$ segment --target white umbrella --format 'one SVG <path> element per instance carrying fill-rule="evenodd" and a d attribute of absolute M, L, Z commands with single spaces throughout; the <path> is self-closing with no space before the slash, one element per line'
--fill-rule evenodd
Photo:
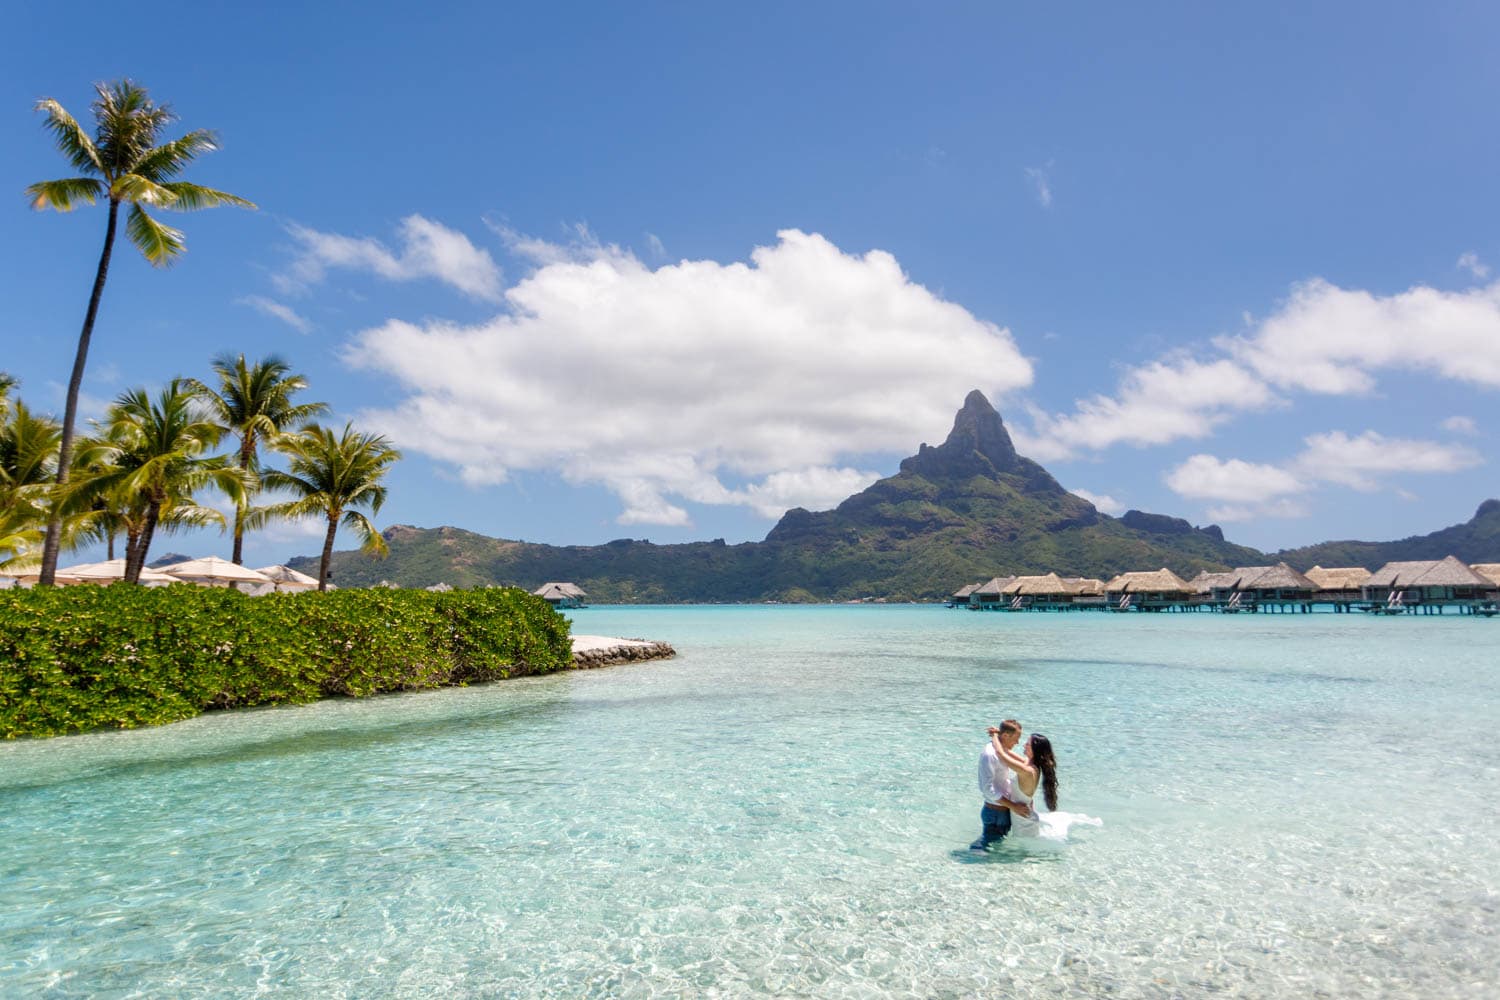
<path fill-rule="evenodd" d="M 260 568 L 256 571 L 275 583 L 275 589 L 279 591 L 292 591 L 312 589 L 318 587 L 318 581 L 314 578 L 289 567 L 279 564 Z"/>
<path fill-rule="evenodd" d="M 219 557 L 211 556 L 174 564 L 161 568 L 163 572 L 177 579 L 210 586 L 243 583 L 263 584 L 272 582 L 267 576 Z"/>
<path fill-rule="evenodd" d="M 71 567 L 59 568 L 56 573 L 56 579 L 61 582 L 92 583 L 107 583 L 124 580 L 126 560 L 121 558 L 102 562 L 79 564 Z M 160 571 L 142 567 L 139 579 L 140 584 L 155 584 L 162 585 L 182 582 Z"/>

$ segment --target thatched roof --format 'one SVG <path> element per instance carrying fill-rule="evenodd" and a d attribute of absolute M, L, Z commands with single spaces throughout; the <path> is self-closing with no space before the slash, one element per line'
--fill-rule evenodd
<path fill-rule="evenodd" d="M 1069 596 L 1077 592 L 1053 572 L 1039 576 L 1017 576 L 1004 589 L 1003 593 L 1011 595 L 1046 596 Z"/>
<path fill-rule="evenodd" d="M 1370 578 L 1370 571 L 1361 567 L 1327 568 L 1315 566 L 1304 575 L 1322 591 L 1346 591 L 1360 589 Z"/>
<path fill-rule="evenodd" d="M 1106 589 L 1110 592 L 1161 592 L 1165 593 L 1174 592 L 1187 594 L 1193 592 L 1193 587 L 1165 567 L 1155 572 L 1129 572 L 1120 574 L 1108 582 Z"/>
<path fill-rule="evenodd" d="M 1189 582 L 1195 593 L 1206 594 L 1216 589 L 1227 589 L 1235 586 L 1239 578 L 1234 571 L 1213 573 L 1206 571 L 1200 571 L 1199 575 Z"/>
<path fill-rule="evenodd" d="M 983 584 L 975 583 L 966 585 L 953 593 L 951 596 L 953 600 L 962 600 L 967 598 Z"/>
<path fill-rule="evenodd" d="M 583 590 L 570 582 L 547 582 L 532 592 L 536 596 L 549 597 L 544 591 L 552 591 L 552 598 L 564 597 L 583 598 L 587 596 Z"/>
<path fill-rule="evenodd" d="M 1403 562 L 1389 562 L 1371 574 L 1366 586 L 1398 588 L 1415 587 L 1486 587 L 1491 585 L 1491 581 L 1475 572 L 1455 557 L 1451 556 L 1439 561 Z"/>
<path fill-rule="evenodd" d="M 1496 585 L 1500 585 L 1500 563 L 1491 563 L 1487 564 L 1472 564 L 1470 567 L 1475 573 L 1489 580 Z"/>
<path fill-rule="evenodd" d="M 1102 595 L 1105 591 L 1105 581 L 1095 578 L 1068 577 L 1070 578 L 1063 578 L 1063 582 L 1070 587 L 1075 595 Z"/>
<path fill-rule="evenodd" d="M 1306 576 L 1295 570 L 1286 563 L 1282 562 L 1267 568 L 1261 573 L 1255 576 L 1241 579 L 1238 585 L 1240 590 L 1292 590 L 1313 591 L 1318 589 L 1317 585 Z"/>
<path fill-rule="evenodd" d="M 994 595 L 997 599 L 1004 589 L 1016 577 L 1011 577 L 996 577 L 977 587 L 971 594 L 982 597 L 986 595 Z"/>

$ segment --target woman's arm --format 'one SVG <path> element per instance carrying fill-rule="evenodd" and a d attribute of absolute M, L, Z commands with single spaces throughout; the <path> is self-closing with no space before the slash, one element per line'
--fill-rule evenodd
<path fill-rule="evenodd" d="M 1038 773 L 1033 765 L 1029 763 L 1026 759 L 1003 747 L 999 740 L 998 730 L 991 733 L 992 745 L 1000 758 L 1012 771 L 1032 777 L 1036 777 Z"/>

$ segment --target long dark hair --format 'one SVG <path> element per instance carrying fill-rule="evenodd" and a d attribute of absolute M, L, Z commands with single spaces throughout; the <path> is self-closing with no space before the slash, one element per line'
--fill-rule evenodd
<path fill-rule="evenodd" d="M 1028 746 L 1032 763 L 1041 772 L 1041 783 L 1045 801 L 1049 810 L 1053 811 L 1057 810 L 1057 793 L 1058 783 L 1056 773 L 1056 762 L 1051 745 L 1047 738 L 1040 734 L 1033 734 L 1029 739 Z"/>

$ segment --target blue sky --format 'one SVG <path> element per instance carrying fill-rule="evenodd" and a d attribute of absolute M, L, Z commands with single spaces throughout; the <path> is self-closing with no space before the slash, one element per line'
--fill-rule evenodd
<path fill-rule="evenodd" d="M 105 295 L 84 390 L 95 410 L 125 388 L 205 372 L 218 351 L 284 354 L 339 415 L 390 434 L 405 452 L 379 523 L 452 524 L 493 535 L 559 543 L 761 538 L 788 504 L 828 507 L 944 434 L 969 388 L 989 393 L 1025 452 L 1112 513 L 1131 507 L 1222 524 L 1230 539 L 1269 549 L 1333 538 L 1393 539 L 1459 522 L 1500 489 L 1491 457 L 1500 406 L 1500 251 L 1497 187 L 1500 10 L 1489 4 L 1120 5 L 846 4 L 200 5 L 194 18 L 115 18 L 104 4 L 72 7 L 65 32 L 48 6 L 21 0 L 0 63 L 0 253 L 0 361 L 35 407 L 58 411 L 103 231 L 103 210 L 34 214 L 21 194 L 27 182 L 67 174 L 31 107 L 45 95 L 85 117 L 95 81 L 131 76 L 223 143 L 192 175 L 261 205 L 180 216 L 190 251 L 175 268 L 155 272 L 121 244 Z M 253 563 L 317 550 L 308 531 L 287 527 L 249 541 Z M 213 536 L 161 540 L 154 551 L 219 552 L 228 542 Z"/>

